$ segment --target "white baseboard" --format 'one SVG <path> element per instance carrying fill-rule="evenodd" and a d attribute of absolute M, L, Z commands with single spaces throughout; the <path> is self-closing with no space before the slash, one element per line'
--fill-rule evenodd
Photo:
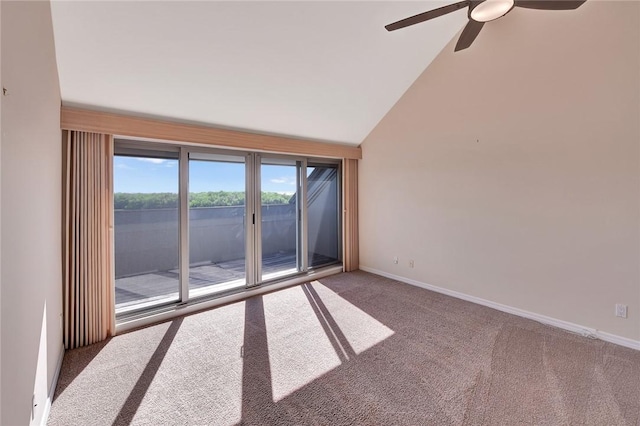
<path fill-rule="evenodd" d="M 41 425 L 46 426 L 49 416 L 52 403 L 61 369 L 65 351 L 64 346 L 65 345 L 61 345 L 55 372 L 51 383 L 49 388 L 47 397 L 43 413 L 41 420 Z"/>
<path fill-rule="evenodd" d="M 559 328 L 591 338 L 595 338 L 622 346 L 637 350 L 640 350 L 640 341 L 638 341 L 580 325 L 520 309 L 456 291 L 428 284 L 415 280 L 403 277 L 365 266 L 360 265 L 359 269 L 368 272 L 439 293 L 488 307 L 511 314 L 536 321 L 541 323 Z"/>

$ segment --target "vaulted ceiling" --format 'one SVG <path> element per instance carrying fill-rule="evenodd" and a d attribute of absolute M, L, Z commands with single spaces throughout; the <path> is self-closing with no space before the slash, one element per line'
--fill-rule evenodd
<path fill-rule="evenodd" d="M 402 2 L 392 1 L 256 1 L 195 1 L 53 1 L 52 12 L 59 74 L 63 104 L 273 134 L 358 145 L 467 21 L 466 8 L 425 24 L 390 33 L 384 29 L 384 24 L 449 3 L 441 1 Z"/>

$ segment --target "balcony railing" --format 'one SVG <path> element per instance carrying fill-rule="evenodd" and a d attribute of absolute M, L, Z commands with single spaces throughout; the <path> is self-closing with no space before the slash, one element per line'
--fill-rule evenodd
<path fill-rule="evenodd" d="M 141 303 L 152 303 L 160 299 L 169 301 L 177 298 L 179 266 L 179 222 L 177 209 L 145 209 L 141 210 L 116 210 L 114 215 L 115 227 L 115 248 L 116 306 L 119 310 Z M 189 249 L 190 267 L 189 288 L 194 291 L 215 286 L 219 290 L 232 284 L 237 287 L 244 285 L 245 269 L 245 245 L 244 206 L 193 208 L 189 209 Z M 294 204 L 266 205 L 262 207 L 262 267 L 265 274 L 286 270 L 296 270 L 296 213 Z M 337 261 L 338 236 L 331 232 L 324 233 L 316 232 L 310 238 L 311 255 L 316 264 Z M 337 217 L 333 217 L 334 223 L 327 225 L 329 229 L 337 229 Z"/>

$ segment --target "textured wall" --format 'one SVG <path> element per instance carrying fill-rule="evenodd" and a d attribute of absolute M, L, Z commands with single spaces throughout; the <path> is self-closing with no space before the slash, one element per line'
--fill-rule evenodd
<path fill-rule="evenodd" d="M 8 96 L 2 96 L 1 219 L 1 276 L 2 289 L 1 324 L 2 354 L 1 358 L 2 400 L 1 425 L 21 425 L 40 422 L 47 404 L 48 392 L 61 354 L 62 336 L 60 325 L 61 304 L 61 169 L 60 96 L 49 2 L 19 2 L 3 1 L 1 6 L 2 84 L 8 91 Z M 37 405 L 32 421 L 31 404 L 34 393 Z"/>
<path fill-rule="evenodd" d="M 442 52 L 363 142 L 363 159 L 360 165 L 360 265 L 639 341 L 640 337 L 640 2 L 607 2 L 589 1 L 576 11 L 556 12 L 516 9 L 503 19 L 487 24 L 471 48 L 454 54 L 455 39 Z M 629 305 L 628 320 L 614 317 L 614 303 Z M 415 268 L 408 267 L 409 259 L 415 259 Z M 394 265 L 393 256 L 399 256 L 400 264 Z"/>

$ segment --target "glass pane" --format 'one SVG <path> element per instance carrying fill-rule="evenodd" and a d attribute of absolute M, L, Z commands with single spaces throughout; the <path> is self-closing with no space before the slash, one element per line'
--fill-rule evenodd
<path fill-rule="evenodd" d="M 242 287 L 246 284 L 245 271 L 245 168 L 244 157 L 237 161 L 189 160 L 189 289 L 190 297 Z"/>
<path fill-rule="evenodd" d="M 119 313 L 178 300 L 179 280 L 179 235 L 178 194 L 179 166 L 177 158 L 143 157 L 121 156 L 115 155 L 114 162 L 115 283 L 116 312 Z"/>
<path fill-rule="evenodd" d="M 294 161 L 289 164 L 269 164 L 269 159 L 263 159 L 261 166 L 261 226 L 262 248 L 262 280 L 267 280 L 273 278 L 298 272 L 297 247 L 297 217 L 296 212 L 297 208 L 296 201 L 297 181 L 296 177 L 298 168 Z"/>
<path fill-rule="evenodd" d="M 339 213 L 338 170 L 336 166 L 326 166 L 307 166 L 307 180 L 308 206 L 307 210 L 308 228 L 308 265 L 312 267 L 333 263 L 339 261 L 340 234 L 339 229 Z"/>

